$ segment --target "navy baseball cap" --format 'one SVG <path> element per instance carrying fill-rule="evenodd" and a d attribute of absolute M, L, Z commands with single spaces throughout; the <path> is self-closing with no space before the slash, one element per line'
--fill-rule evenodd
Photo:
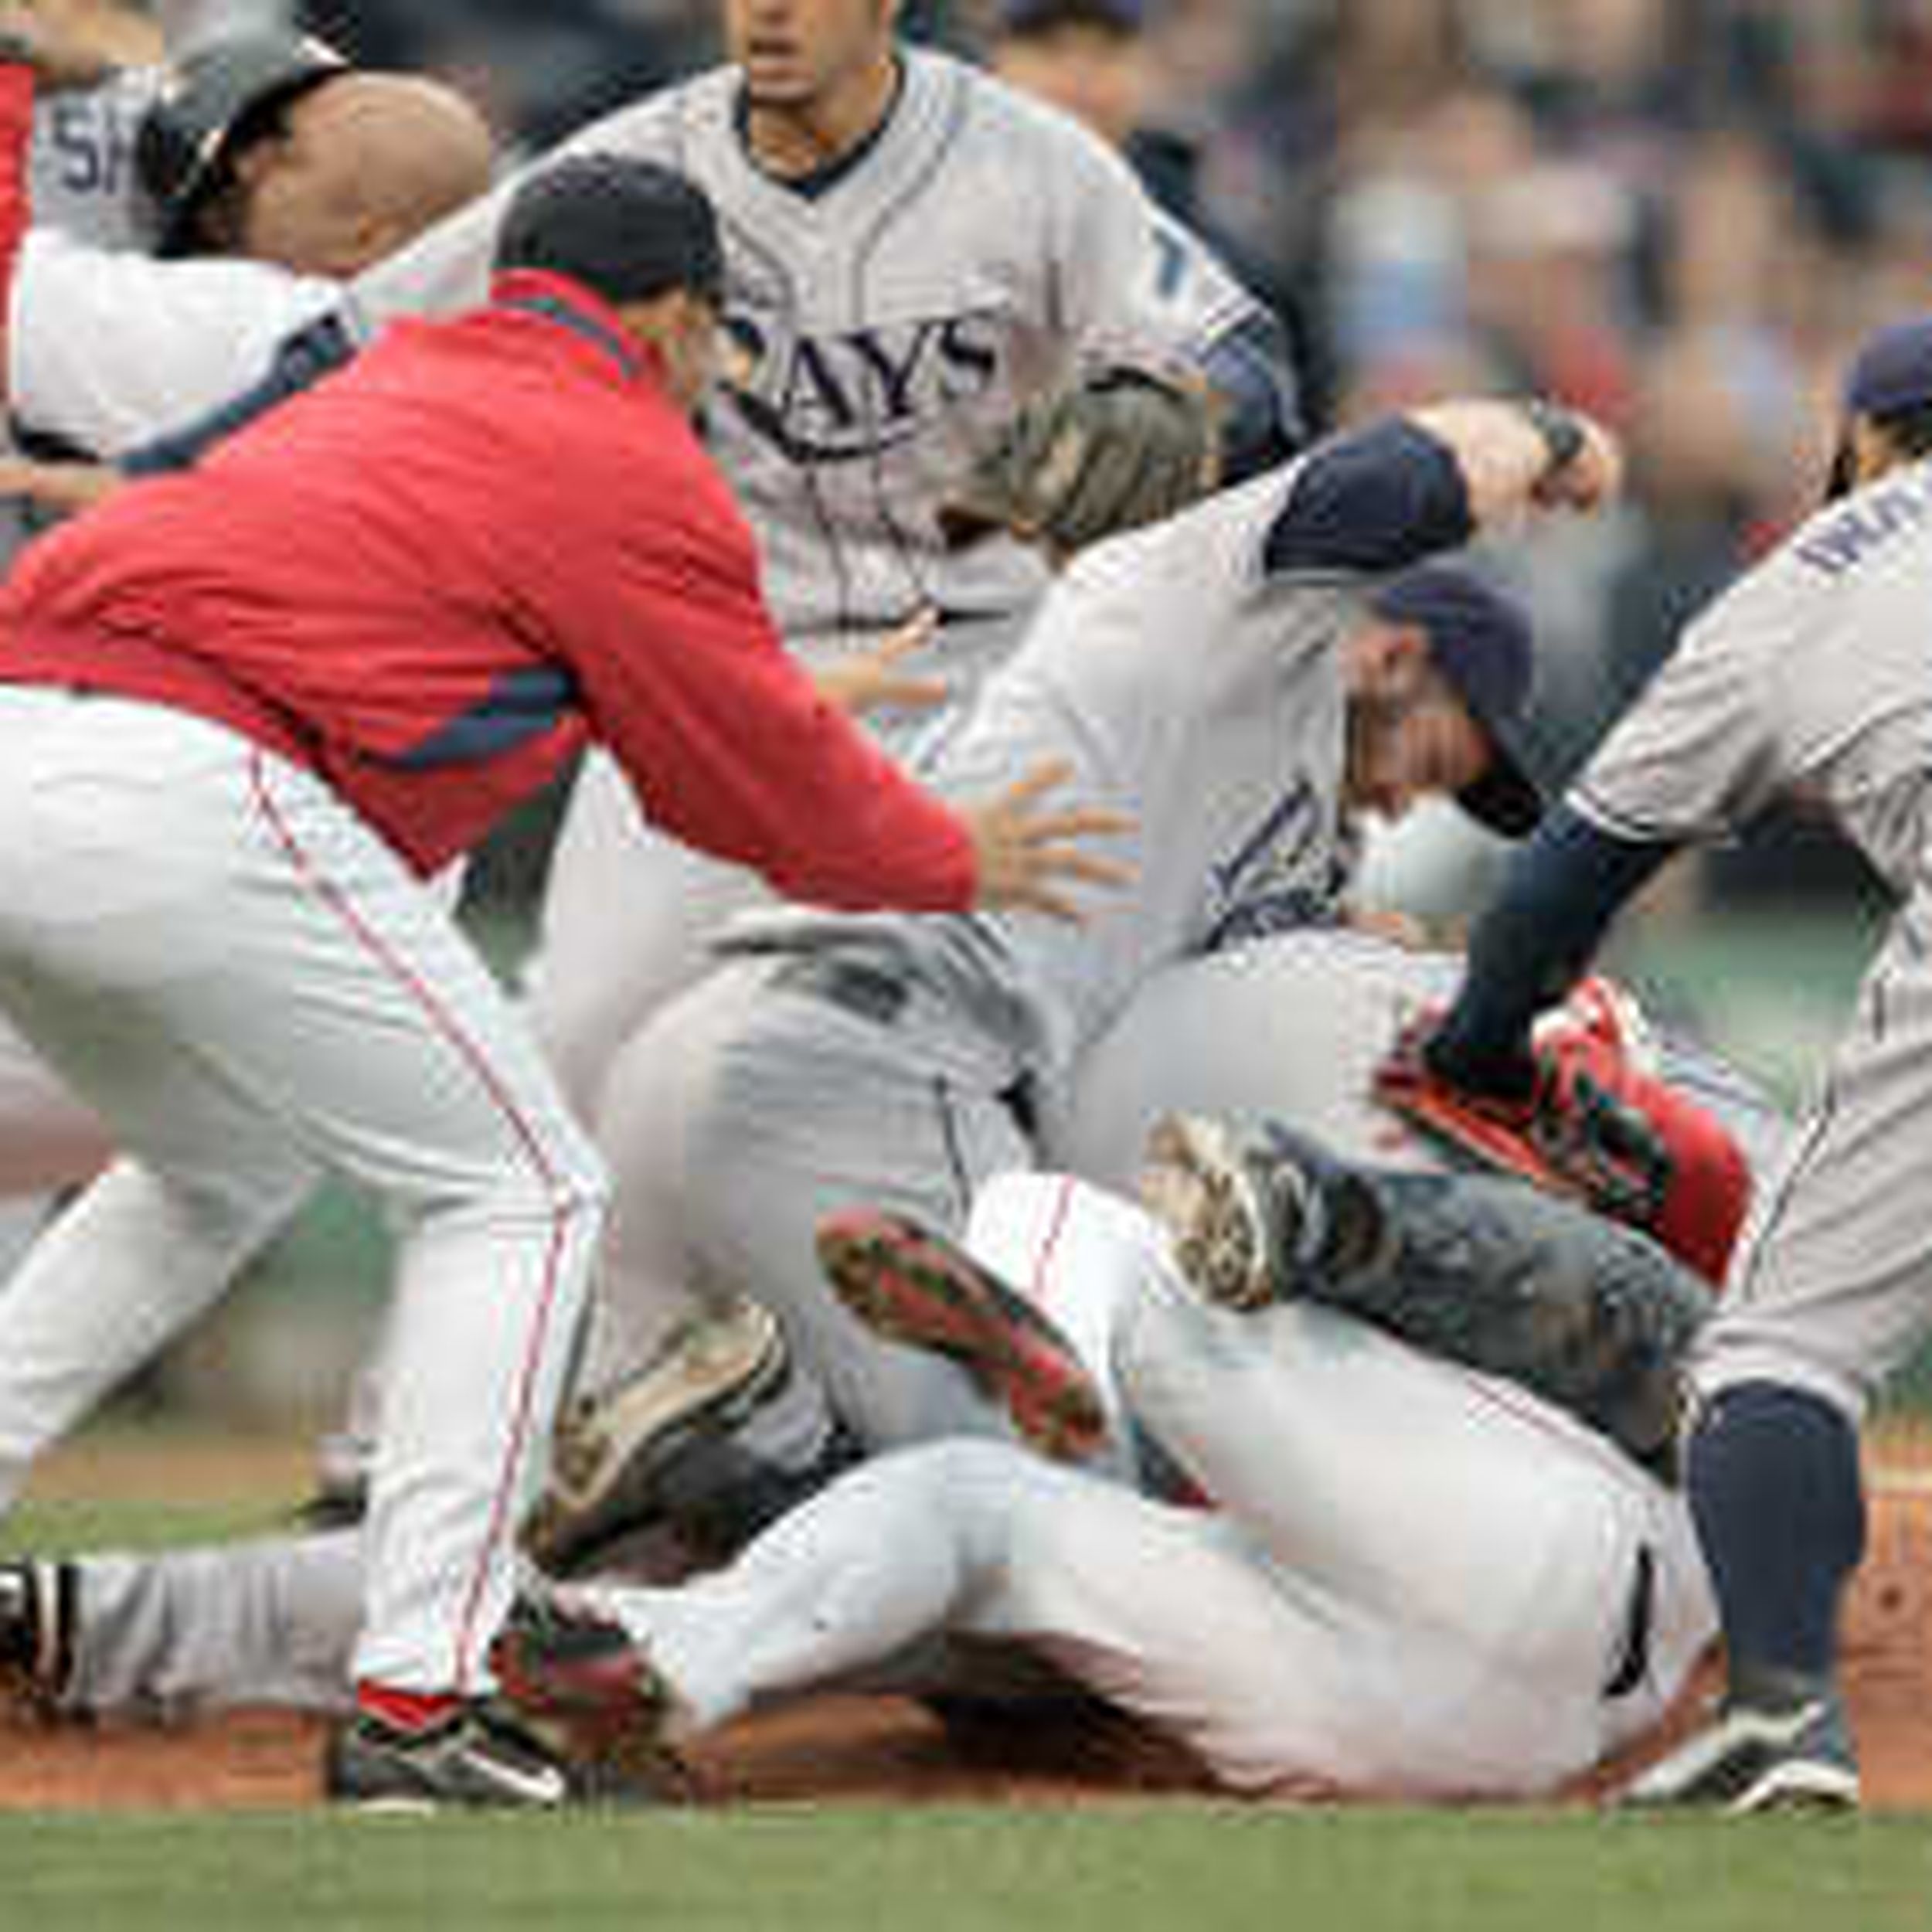
<path fill-rule="evenodd" d="M 1444 564 L 1414 566 L 1380 587 L 1369 598 L 1370 608 L 1385 622 L 1422 630 L 1431 660 L 1490 740 L 1491 760 L 1482 775 L 1456 794 L 1458 804 L 1479 822 L 1507 838 L 1521 838 L 1535 828 L 1543 815 L 1544 801 L 1518 756 L 1533 682 L 1533 656 L 1529 625 L 1518 607 L 1466 571 Z"/>
<path fill-rule="evenodd" d="M 1844 382 L 1843 400 L 1847 413 L 1880 417 L 1932 405 L 1932 316 L 1920 316 L 1885 326 L 1869 335 L 1855 354 Z"/>
<path fill-rule="evenodd" d="M 672 290 L 686 289 L 717 307 L 722 306 L 724 278 L 722 247 L 716 212 L 704 191 L 680 172 L 654 162 L 607 154 L 590 154 L 565 158 L 532 177 L 514 193 L 498 230 L 495 265 L 500 270 L 529 270 L 570 276 L 614 304 L 647 301 Z"/>

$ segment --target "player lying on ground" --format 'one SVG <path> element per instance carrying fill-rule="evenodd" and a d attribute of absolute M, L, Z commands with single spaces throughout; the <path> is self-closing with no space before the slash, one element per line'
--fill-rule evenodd
<path fill-rule="evenodd" d="M 356 1618 L 357 1539 L 347 1534 L 147 1558 L 100 1558 L 77 1566 L 22 1565 L 3 1573 L 15 1602 L 10 1646 L 16 1670 L 46 1698 L 76 1709 L 114 1709 L 141 1702 L 182 1704 L 288 1700 L 334 1709 L 345 1694 L 340 1666 Z M 1525 1329 L 1546 1334 L 1545 1362 L 1568 1380 L 1551 1386 L 1589 1406 L 1593 1390 L 1617 1393 L 1628 1381 L 1617 1363 L 1634 1364 L 1663 1387 L 1699 1295 L 1645 1243 L 1558 1202 L 1545 1202 L 1517 1183 L 1469 1182 L 1475 1218 L 1458 1229 L 1454 1183 L 1378 1168 L 1376 1189 L 1403 1216 L 1405 1189 L 1422 1189 L 1420 1237 L 1454 1231 L 1472 1270 L 1461 1282 L 1445 1282 L 1439 1265 L 1430 1277 L 1439 1294 L 1387 1293 L 1386 1270 L 1325 1267 L 1325 1292 L 1343 1297 L 1343 1311 L 1366 1309 L 1460 1349 L 1535 1372 L 1519 1346 Z M 1059 1374 L 1050 1362 L 1034 1378 L 985 1373 L 998 1359 L 999 1325 L 971 1366 L 980 1398 L 1021 1410 L 1023 1434 L 1063 1447 L 1092 1444 L 1097 1420 L 1127 1448 L 1116 1461 L 1159 1495 L 1172 1495 L 1174 1462 L 1132 1416 L 1124 1380 L 1111 1373 L 1121 1332 L 1144 1291 L 1166 1273 L 1146 1218 L 1123 1200 L 1062 1179 L 1013 1175 L 985 1189 L 975 1211 L 971 1245 L 1016 1281 L 1080 1345 L 1094 1376 Z M 1336 1065 L 1361 1065 L 1368 1043 L 1347 1038 L 1347 1026 L 1367 1015 L 1372 1038 L 1386 1039 L 1405 1009 L 1389 992 L 1440 985 L 1442 964 L 1352 935 L 1308 932 L 1257 949 L 1278 963 L 1274 974 L 1246 974 L 1243 985 L 1301 993 L 1300 1015 L 1319 1010 L 1327 988 L 1332 1012 L 1344 1022 Z M 1397 1386 L 1417 1376 L 1423 1387 L 1454 1391 L 1451 1408 L 1481 1391 L 1477 1414 L 1515 1418 L 1476 1425 L 1478 1441 L 1493 1428 L 1516 1434 L 1513 1447 L 1492 1446 L 1513 1466 L 1534 1465 L 1527 1444 L 1566 1444 L 1560 1466 L 1619 1471 L 1612 1488 L 1647 1496 L 1656 1488 L 1630 1461 L 1563 1417 L 1526 1424 L 1549 1405 L 1503 1394 L 1492 1379 L 1420 1360 L 1378 1339 L 1341 1347 L 1320 1382 L 1321 1403 L 1297 1387 L 1285 1403 L 1289 1416 L 1352 1413 L 1359 1397 L 1343 1393 L 1355 1349 L 1389 1363 Z M 879 1527 L 867 1512 L 905 1507 L 922 1534 L 951 1519 L 950 1486 L 961 1481 L 978 1497 L 982 1483 L 957 1472 L 1006 1471 L 1029 1501 L 1012 1532 L 1060 1510 L 1048 1498 L 1086 1495 L 1089 1480 L 1074 1484 L 989 1446 L 984 1456 L 962 1444 L 947 1454 L 888 1458 L 908 1471 L 849 1491 L 852 1497 L 883 1497 L 852 1516 L 866 1539 Z M 1342 1126 L 1354 1117 L 1362 1141 L 1388 1157 L 1390 1121 L 1325 1061 L 1290 1083 L 1316 1117 Z M 1331 1481 L 1383 1481 L 1380 1458 L 1406 1456 L 1403 1424 L 1385 1417 L 1327 1451 Z M 1580 1053 L 1591 1054 L 1610 1024 L 1603 999 L 1590 997 L 1570 1029 Z M 922 1559 L 913 1568 L 918 1614 L 940 1614 L 930 1597 L 936 1580 L 959 1575 L 947 1561 Z M 1165 1524 L 1165 1512 L 1109 1499 L 1093 1505 L 1097 1519 Z M 1360 1755 L 1297 1761 L 1325 1777 L 1370 1776 Z M 1505 1318 L 1485 1334 L 1464 1316 L 1471 1302 L 1495 1310 L 1498 1296 Z M 1738 1204 L 1715 1199 L 1704 1208 L 1716 1230 L 1735 1228 Z M 1308 1308 L 1293 1318 L 1331 1337 L 1328 1315 Z M 1549 1309 L 1556 1318 L 1550 1327 L 1519 1319 L 1525 1306 Z M 877 1623 L 864 1623 L 849 1641 L 885 1642 Z M 1468 1774 L 1430 1771 L 1425 1759 L 1413 1775 L 1451 1783 Z M 772 1651 L 789 1672 L 807 1651 Z M 1157 1544 L 1189 1538 L 1165 1527 L 1148 1532 Z M 1628 1413 L 1641 1423 L 1659 1405 L 1642 1403 Z M 1654 1454 L 1654 1435 L 1631 1438 L 1639 1453 Z M 1406 1249 L 1379 1240 L 1367 1245 L 1372 1255 Z M 1173 1179 L 1190 1182 L 1197 1167 L 1170 1168 Z M 871 1546 L 872 1566 L 896 1544 Z M 1440 1161 L 1427 1147 L 1414 1146 L 1411 1158 Z M 972 1544 L 989 1563 L 999 1544 Z M 1162 1198 L 1180 1202 L 1185 1191 L 1168 1185 Z M 1230 987 L 1232 1012 L 1240 1017 L 1242 994 Z M 842 1263 L 838 1271 L 850 1291 L 853 1269 Z M 888 1308 L 865 1293 L 862 1281 L 856 1301 Z M 1621 1709 L 1611 1714 L 1619 1728 L 1635 1718 Z M 986 1505 L 975 1502 L 968 1519 L 981 1522 Z M 884 1278 L 906 1273 L 889 1257 Z M 1366 986 L 1366 1000 L 1334 988 Z M 1702 1252 L 1709 1240 L 1692 1235 L 1686 1245 Z M 941 1321 L 935 1338 L 958 1342 Z M 1379 1759 L 1374 1779 L 1393 1775 Z M 770 1547 L 794 1549 L 795 1536 Z"/>
<path fill-rule="evenodd" d="M 997 1304 L 974 1341 L 1005 1395 L 1043 1386 L 1084 1396 L 1146 1436 L 1213 1510 L 1155 1500 L 999 1442 L 949 1440 L 889 1454 L 850 1472 L 764 1535 L 730 1568 L 675 1589 L 574 1590 L 570 1605 L 618 1621 L 636 1649 L 595 1648 L 587 1736 L 662 1698 L 674 1742 L 762 1702 L 886 1665 L 918 1641 L 944 1631 L 1017 1641 L 1189 1747 L 1219 1781 L 1242 1791 L 1290 1784 L 1387 1796 L 1537 1795 L 1641 1733 L 1668 1702 L 1712 1628 L 1707 1591 L 1678 1498 L 1590 1428 L 1512 1384 L 1430 1357 L 1338 1310 L 1298 1299 L 1237 1315 L 1209 1306 L 1176 1274 L 1163 1230 L 1128 1202 L 1050 1176 L 1015 1176 L 989 1189 L 978 1218 L 989 1251 L 1026 1245 L 1050 1197 L 1060 1230 L 1040 1304 L 1104 1315 L 1110 1331 L 1100 1391 L 1037 1313 L 1015 1329 Z M 341 1534 L 274 1546 L 11 1572 L 43 1607 L 43 1653 L 67 1655 L 66 1702 L 107 1707 L 141 1694 L 339 1698 L 355 1614 L 356 1539 Z M 538 1617 L 510 1636 L 508 1679 L 544 1723 L 587 1685 L 577 1634 Z M 183 1623 L 175 1581 L 191 1566 L 220 1571 L 222 1589 L 195 1588 L 202 1629 Z M 975 1268 L 955 1256 L 939 1264 L 978 1294 Z M 1029 1352 L 1023 1376 L 998 1371 L 1018 1349 Z"/>

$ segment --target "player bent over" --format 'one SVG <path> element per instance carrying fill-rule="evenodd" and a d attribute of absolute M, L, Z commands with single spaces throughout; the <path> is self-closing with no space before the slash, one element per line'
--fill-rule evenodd
<path fill-rule="evenodd" d="M 992 1309 L 971 1348 L 1005 1392 L 1083 1389 L 1084 1411 L 1142 1438 L 1164 1494 L 1141 1494 L 999 1441 L 955 1438 L 889 1452 L 849 1472 L 764 1533 L 730 1566 L 672 1589 L 595 1583 L 514 1614 L 497 1649 L 503 1685 L 536 1727 L 599 1757 L 648 1762 L 753 1704 L 826 1685 L 942 1631 L 1017 1643 L 1185 1745 L 1230 1789 L 1318 1789 L 1411 1799 L 1544 1794 L 1650 1727 L 1712 1631 L 1711 1604 L 1681 1499 L 1595 1431 L 1515 1384 L 1433 1357 L 1340 1309 L 1300 1299 L 1236 1315 L 1206 1302 L 1174 1268 L 1166 1230 L 1130 1202 L 1060 1176 L 1017 1175 L 994 1182 L 976 1208 L 970 1253 L 936 1243 L 951 1281 Z M 353 1625 L 355 1539 L 341 1535 L 250 1549 L 27 1567 L 6 1573 L 43 1607 L 39 1648 L 70 1657 L 66 1700 L 106 1706 L 142 1689 L 187 1698 L 221 1669 L 227 1694 L 325 1700 Z M 179 1585 L 205 1608 L 199 1638 L 169 1612 Z M 226 1587 L 198 1591 L 181 1572 L 219 1563 Z M 61 1578 L 80 1614 L 59 1614 Z"/>
<path fill-rule="evenodd" d="M 514 1529 L 539 1467 L 604 1212 L 604 1175 L 519 1019 L 423 882 L 594 736 L 611 747 L 658 823 L 826 903 L 963 908 L 976 901 L 1066 910 L 1066 881 L 1108 875 L 1066 837 L 1114 821 L 1030 804 L 1049 772 L 968 812 L 946 808 L 902 777 L 785 657 L 762 607 L 750 536 L 688 423 L 714 356 L 720 253 L 710 206 L 683 178 L 652 165 L 585 156 L 531 186 L 505 224 L 494 300 L 452 321 L 398 327 L 352 369 L 175 478 L 132 486 L 36 546 L 0 596 L 0 1006 L 109 1128 L 123 1155 L 29 1256 L 0 1313 L 0 1499 L 12 1501 L 39 1453 L 216 1297 L 327 1168 L 386 1195 L 403 1222 L 383 1422 L 372 1486 L 366 1612 L 354 1665 L 359 1714 L 331 1751 L 332 1791 L 363 1801 L 559 1803 L 571 1794 L 565 1772 L 491 1713 L 486 1647 L 512 1593 Z"/>
<path fill-rule="evenodd" d="M 1619 906 L 1678 849 L 1746 823 L 1774 797 L 1794 794 L 1827 808 L 1895 893 L 1900 906 L 1781 1181 L 1767 1192 L 1733 1264 L 1723 1313 L 1700 1339 L 1695 1366 L 1700 1420 L 1688 1446 L 1688 1488 L 1723 1609 L 1729 1674 L 1726 1701 L 1708 1728 L 1631 1791 L 1635 1802 L 1757 1808 L 1855 1804 L 1859 1777 L 1835 1678 L 1839 1600 L 1863 1550 L 1865 1515 L 1856 1431 L 1869 1399 L 1927 1335 L 1932 1203 L 1920 1180 L 1919 1139 L 1932 1088 L 1927 739 L 1932 711 L 1920 618 L 1932 579 L 1932 321 L 1920 318 L 1881 330 L 1861 348 L 1845 382 L 1842 447 L 1830 501 L 1692 623 L 1659 674 L 1601 746 L 1476 928 L 1464 988 L 1423 1054 L 1444 1094 L 1507 1109 L 1523 1092 L 1522 1040 L 1533 1014 L 1582 970 Z"/>

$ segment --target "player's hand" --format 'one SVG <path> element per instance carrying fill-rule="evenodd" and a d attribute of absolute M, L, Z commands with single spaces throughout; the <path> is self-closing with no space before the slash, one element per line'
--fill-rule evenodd
<path fill-rule="evenodd" d="M 930 645 L 939 627 L 937 614 L 927 610 L 893 631 L 879 645 L 814 672 L 814 681 L 822 698 L 851 716 L 859 716 L 885 707 L 910 711 L 932 709 L 946 702 L 950 689 L 944 678 L 906 670 L 903 662 Z"/>
<path fill-rule="evenodd" d="M 1070 883 L 1115 890 L 1131 883 L 1132 868 L 1095 855 L 1085 849 L 1087 840 L 1119 835 L 1133 828 L 1133 820 L 1117 811 L 1094 808 L 1045 808 L 1043 795 L 1065 782 L 1073 769 L 1066 760 L 1041 763 L 992 800 L 961 809 L 975 846 L 978 907 L 1029 909 L 1078 924 L 1084 915 L 1063 886 Z"/>
<path fill-rule="evenodd" d="M 0 457 L 0 498 L 25 498 L 45 510 L 66 515 L 87 508 L 121 488 L 127 479 L 113 466 L 69 462 L 51 463 L 19 457 Z"/>
<path fill-rule="evenodd" d="M 148 64 L 160 58 L 162 43 L 155 22 L 137 0 L 0 0 L 0 56 L 31 65 L 42 83 L 49 89 L 77 89 L 96 86 L 124 67 Z"/>

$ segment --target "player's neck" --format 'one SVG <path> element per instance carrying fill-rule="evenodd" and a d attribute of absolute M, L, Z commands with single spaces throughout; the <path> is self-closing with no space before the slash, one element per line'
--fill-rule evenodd
<path fill-rule="evenodd" d="M 747 100 L 743 116 L 743 137 L 753 159 L 768 172 L 785 180 L 808 176 L 835 163 L 872 136 L 891 111 L 901 82 L 901 66 L 896 51 L 887 48 L 880 57 L 805 103 L 769 104 Z"/>

